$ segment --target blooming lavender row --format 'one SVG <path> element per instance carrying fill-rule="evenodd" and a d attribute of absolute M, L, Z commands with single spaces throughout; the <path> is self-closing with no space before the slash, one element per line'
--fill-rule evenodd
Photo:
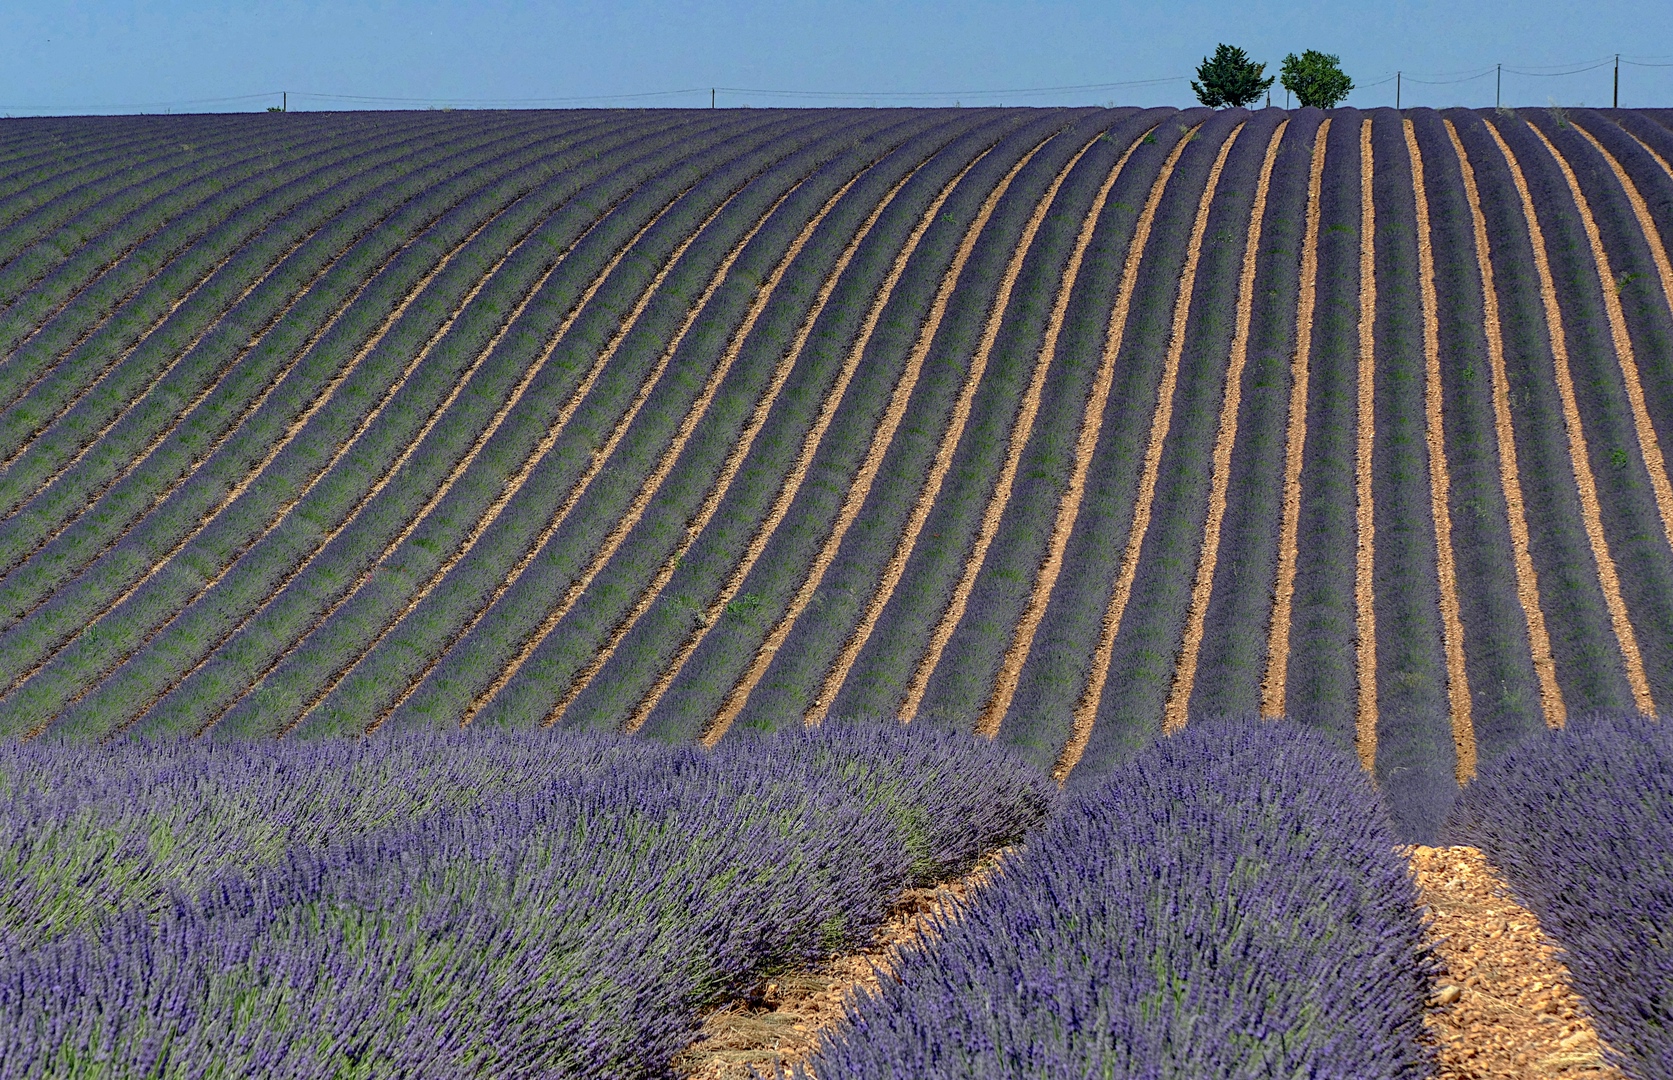
<path fill-rule="evenodd" d="M 1411 1077 L 1429 1075 L 1421 1015 L 1432 970 L 1414 888 L 1375 793 L 1352 758 L 1324 737 L 1291 724 L 1250 721 L 1207 723 L 1159 743 L 1110 774 L 1106 785 L 1070 804 L 955 920 L 939 924 L 930 944 L 906 951 L 879 993 L 862 998 L 845 1026 L 809 1063 L 818 1077 Z"/>
<path fill-rule="evenodd" d="M 1451 841 L 1479 847 L 1556 941 L 1602 1037 L 1627 1075 L 1644 1080 L 1673 1076 L 1673 726 L 1629 714 L 1600 714 L 1571 721 L 1564 729 L 1538 736 L 1505 756 L 1467 787 L 1447 823 Z"/>
<path fill-rule="evenodd" d="M 837 726 L 733 743 L 716 752 L 562 733 L 471 732 L 327 743 L 120 743 L 92 750 L 67 743 L 0 750 L 0 869 L 16 885 L 0 912 L 0 1077 L 659 1076 L 696 1033 L 698 1009 L 744 990 L 766 972 L 866 940 L 899 890 L 966 869 L 982 851 L 1014 839 L 1045 815 L 1054 796 L 1049 780 L 983 741 L 925 728 Z"/>

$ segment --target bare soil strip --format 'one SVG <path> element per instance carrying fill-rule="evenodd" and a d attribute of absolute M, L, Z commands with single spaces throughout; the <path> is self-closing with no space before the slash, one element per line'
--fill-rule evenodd
<path fill-rule="evenodd" d="M 1636 637 L 1622 596 L 1617 571 L 1604 534 L 1597 490 L 1578 407 L 1568 355 L 1565 331 L 1544 237 L 1524 174 L 1515 155 L 1492 123 L 1484 125 L 1506 160 L 1520 199 L 1529 234 L 1544 307 L 1557 384 L 1568 435 L 1571 464 L 1574 472 L 1584 521 L 1611 621 L 1622 655 L 1627 677 L 1639 712 L 1654 716 L 1655 710 Z"/>
<path fill-rule="evenodd" d="M 782 278 L 825 217 L 870 168 L 869 164 L 832 195 L 803 227 L 767 278 L 760 284 L 745 316 L 659 461 L 588 564 L 499 675 L 464 713 L 467 724 L 515 675 L 551 633 L 625 541 L 675 467 L 693 432 L 704 416 Z M 770 209 L 716 270 L 711 282 L 664 351 L 670 359 L 714 293 L 724 281 L 736 257 L 795 188 L 790 190 Z M 793 365 L 788 355 L 780 360 L 769 394 L 757 401 L 756 416 L 765 422 L 765 408 L 788 377 Z M 742 439 L 729 455 L 728 464 L 735 460 L 732 475 L 743 461 L 739 451 L 747 452 Z M 578 686 L 573 682 L 561 702 L 564 707 L 585 684 L 583 679 Z M 655 591 L 649 591 L 639 600 L 645 611 L 655 601 Z M 670 578 L 679 558 L 663 563 Z M 750 443 L 761 426 L 757 424 L 746 433 Z M 696 535 L 688 530 L 682 552 Z M 544 722 L 549 725 L 557 720 L 555 711 Z"/>
<path fill-rule="evenodd" d="M 1451 119 L 1444 121 L 1461 167 L 1466 196 L 1472 215 L 1477 260 L 1483 294 L 1484 329 L 1488 348 L 1502 489 L 1506 500 L 1520 602 L 1527 621 L 1530 650 L 1540 685 L 1542 709 L 1548 726 L 1560 727 L 1567 719 L 1566 705 L 1556 676 L 1555 665 L 1540 598 L 1537 575 L 1530 552 L 1528 519 L 1520 480 L 1498 302 L 1491 251 L 1474 170 Z"/>
<path fill-rule="evenodd" d="M 113 672 L 170 625 L 192 605 L 218 585 L 247 553 L 274 531 L 350 451 L 440 341 L 450 331 L 457 318 L 523 244 L 539 230 L 533 226 L 498 258 L 459 302 L 415 354 L 397 380 L 385 392 L 381 399 L 358 423 L 354 431 L 320 470 L 286 501 L 260 532 L 238 548 L 218 570 L 204 579 L 188 599 L 171 616 L 145 633 L 137 643 L 69 698 L 46 724 L 91 692 Z M 490 343 L 457 378 L 452 389 L 380 477 L 302 563 L 304 568 L 329 540 L 350 526 L 367 504 L 391 482 L 460 395 L 511 324 L 508 319 Z M 512 318 L 519 314 L 535 296 L 531 290 L 518 306 Z"/>
<path fill-rule="evenodd" d="M 1477 755 L 1456 576 L 1450 513 L 1450 471 L 1446 460 L 1438 317 L 1432 235 L 1422 158 L 1411 120 L 1404 120 L 1403 127 L 1410 157 L 1417 219 L 1420 288 L 1425 356 L 1425 399 L 1432 516 L 1434 521 L 1440 604 L 1447 669 L 1447 687 L 1456 754 L 1456 778 L 1462 785 L 1475 775 Z"/>
<path fill-rule="evenodd" d="M 39 439 L 47 430 L 102 384 L 104 379 L 117 369 L 236 255 L 235 251 L 223 257 L 206 270 L 185 290 L 170 301 L 161 313 L 126 346 L 105 362 L 93 379 L 51 410 L 4 460 L 0 460 L 0 471 L 9 470 Z M 224 305 L 221 311 L 193 341 L 193 346 L 218 324 L 222 317 L 269 277 L 281 263 L 323 228 L 323 223 L 311 230 L 281 254 L 248 286 L 232 300 Z M 47 367 L 54 368 L 63 363 L 81 345 L 121 311 L 121 306 L 114 306 L 69 346 L 60 350 Z M 118 414 L 118 419 L 148 394 L 151 387 L 167 375 L 189 350 L 189 346 L 180 350 L 172 363 L 152 379 L 146 391 L 130 400 Z M 6 517 L 62 473 L 62 469 L 14 505 Z M 86 446 L 90 446 L 110 428 L 106 427 Z M 72 461 L 78 461 L 86 452 L 85 445 Z"/>
<path fill-rule="evenodd" d="M 1539 1077 L 1586 1077 L 1595 1080 L 1620 1080 L 1622 1073 L 1604 1062 L 1602 1044 L 1570 985 L 1569 974 L 1532 914 L 1515 901 L 1495 870 L 1474 847 L 1416 847 L 1408 850 L 1421 900 L 1432 917 L 1432 942 L 1446 969 L 1425 1021 L 1439 1054 L 1439 1080 L 1516 1080 Z"/>
<path fill-rule="evenodd" d="M 1574 130 L 1587 140 L 1609 165 L 1626 193 L 1650 250 L 1662 284 L 1662 294 L 1671 314 L 1673 314 L 1673 268 L 1659 230 L 1640 190 L 1616 158 L 1590 133 L 1575 125 Z M 1646 150 L 1673 176 L 1673 168 L 1658 154 L 1645 145 Z"/>
<path fill-rule="evenodd" d="M 152 393 L 207 336 L 221 325 L 226 315 L 269 279 L 285 261 L 320 231 L 322 224 L 309 232 L 284 251 L 238 295 L 222 306 L 221 311 L 184 345 L 176 351 L 174 357 L 150 378 L 142 391 L 129 397 L 106 423 L 82 443 L 77 450 L 44 478 L 28 494 L 18 497 L 0 520 L 6 520 L 77 465 L 124 419 L 149 397 Z M 214 266 L 187 290 L 170 303 L 168 307 L 108 364 L 100 376 L 41 422 L 29 436 L 0 466 L 0 471 L 7 470 L 27 452 L 52 425 L 67 414 L 102 382 L 103 378 L 121 366 L 231 259 L 230 255 Z"/>
<path fill-rule="evenodd" d="M 1180 156 L 1198 129 L 1193 128 L 1178 139 L 1164 161 L 1136 222 L 1108 325 L 1103 352 L 1078 432 L 1075 465 L 1059 506 L 1047 550 L 1025 610 L 1013 634 L 1013 640 L 1001 664 L 994 691 L 977 728 L 996 733 L 1014 695 L 1022 669 L 1060 573 L 1065 549 L 1077 518 L 1112 383 L 1142 259 L 1159 206 Z M 901 718 L 909 720 L 915 716 L 930 675 L 914 676 L 917 698 L 909 698 Z"/>
<path fill-rule="evenodd" d="M 336 537 L 348 529 L 366 507 L 389 484 L 441 420 L 477 372 L 569 256 L 609 214 L 596 218 L 563 250 L 527 290 L 455 383 L 453 388 L 409 441 L 406 448 L 336 525 L 319 534 L 312 549 L 271 589 L 267 601 L 223 630 L 215 646 L 148 700 L 147 709 L 211 659 L 216 648 L 250 623 L 300 575 Z M 380 553 L 371 568 L 361 573 L 345 592 L 310 622 L 305 631 L 252 679 L 251 689 L 296 651 L 327 618 L 349 602 L 374 575 L 378 566 L 401 546 L 448 494 L 519 401 L 550 358 L 557 336 L 528 368 L 487 425 L 427 501 Z M 616 256 L 572 310 L 561 329 L 566 330 L 581 307 L 627 250 L 678 201 L 679 195 L 661 209 Z M 421 351 L 426 353 L 441 337 L 434 334 Z"/>
<path fill-rule="evenodd" d="M 21 563 L 73 526 L 103 495 L 141 468 L 266 338 L 325 275 L 367 234 L 362 232 L 296 290 L 282 306 L 253 332 L 250 338 L 177 413 L 175 419 L 147 443 L 144 448 L 88 493 L 83 505 L 42 535 L 25 554 L 0 571 L 1 581 Z M 244 422 L 257 411 L 369 286 L 395 259 L 420 239 L 443 215 L 438 213 L 364 274 L 362 280 L 268 381 L 257 394 L 194 461 L 185 473 L 170 482 L 152 502 L 158 506 L 193 477 L 197 470 L 241 430 Z M 94 558 L 110 549 L 138 523 L 136 519 L 113 541 L 100 548 Z M 373 229 L 400 208 L 396 207 L 372 225 Z"/>
<path fill-rule="evenodd" d="M 1057 174 L 1029 218 L 1006 267 L 960 393 L 919 496 L 905 524 L 903 532 L 860 621 L 833 662 L 820 689 L 803 717 L 807 726 L 821 724 L 903 575 L 920 533 L 937 500 L 963 434 L 1023 264 L 1047 212 L 1071 171 L 1101 137 L 1102 133 L 1078 150 Z M 1039 408 L 1039 398 L 1049 366 L 1047 352 L 1040 353 L 1014 422 L 1010 454 L 999 482 L 1008 496 L 1017 458 Z M 1087 233 L 1094 219 L 1087 218 L 1081 232 Z"/>
<path fill-rule="evenodd" d="M 1174 398 L 1201 248 L 1211 208 L 1228 155 L 1246 125 L 1240 123 L 1223 141 L 1201 194 L 1188 245 L 1173 315 L 1169 343 L 1138 489 L 1133 521 L 1094 652 L 1088 682 L 1076 706 L 1071 733 L 1053 769 L 1053 777 L 1064 782 L 1085 751 L 1100 706 L 1117 635 L 1128 602 L 1152 512 L 1161 457 L 1171 426 Z M 983 716 L 982 729 L 996 734 L 1004 713 L 1000 706 L 998 688 Z M 1018 662 L 1015 676 L 1005 669 L 1004 705 L 1007 710 L 1022 666 Z"/>
<path fill-rule="evenodd" d="M 1669 479 L 1659 439 L 1648 413 L 1638 365 L 1616 286 L 1617 279 L 1611 266 L 1594 215 L 1569 162 L 1537 126 L 1528 125 L 1551 154 L 1565 178 L 1585 229 L 1595 264 L 1617 358 L 1631 409 L 1641 451 L 1669 545 L 1673 547 L 1673 485 Z M 1657 236 L 1651 222 L 1645 231 L 1646 239 Z M 1629 199 L 1637 192 L 1629 187 Z M 1643 222 L 1649 223 L 1646 207 Z"/>
<path fill-rule="evenodd" d="M 613 629 L 593 659 L 575 675 L 544 721 L 544 726 L 556 725 L 594 677 L 603 669 L 640 618 L 650 610 L 686 555 L 713 518 L 751 450 L 783 388 L 798 363 L 811 333 L 853 256 L 899 191 L 916 175 L 925 162 L 918 163 L 883 195 L 838 257 L 775 370 L 767 388 L 757 402 L 737 444 L 733 447 L 698 511 L 686 525 L 681 540 L 660 567 L 627 615 Z M 734 339 L 734 348 L 741 350 L 748 328 L 752 327 L 760 311 L 753 310 L 744 327 Z M 763 310 L 781 276 L 780 272 L 763 290 L 756 302 Z M 809 227 L 781 266 L 785 268 L 813 230 Z"/>
<path fill-rule="evenodd" d="M 956 918 L 961 905 L 993 878 L 1016 849 L 1002 849 L 983 858 L 975 869 L 963 877 L 928 888 L 910 890 L 903 894 L 867 949 L 833 957 L 808 969 L 786 973 L 766 979 L 749 994 L 714 1011 L 705 1020 L 700 1038 L 673 1061 L 674 1072 L 685 1080 L 754 1080 L 761 1076 L 781 1075 L 810 1057 L 821 1039 L 843 1021 L 846 1007 L 861 991 L 876 991 L 900 950 L 929 936 L 936 922 Z"/>
<path fill-rule="evenodd" d="M 1356 661 L 1357 673 L 1356 744 L 1360 760 L 1368 773 L 1375 768 L 1378 709 L 1376 671 L 1376 637 L 1374 595 L 1374 516 L 1372 474 L 1375 425 L 1375 316 L 1376 312 L 1375 231 L 1371 121 L 1368 117 L 1361 125 L 1361 192 L 1359 342 L 1356 471 L 1356 575 L 1355 590 L 1357 614 Z"/>
<path fill-rule="evenodd" d="M 991 146 L 979 154 L 943 186 L 921 216 L 898 253 L 874 298 L 860 329 L 814 423 L 804 437 L 800 455 L 785 480 L 769 512 L 752 537 L 741 561 L 667 666 L 640 701 L 624 726 L 629 733 L 639 730 L 712 626 L 738 591 L 786 515 L 799 490 L 886 307 L 904 271 L 907 262 L 955 189 L 970 171 L 993 150 Z"/>
<path fill-rule="evenodd" d="M 934 671 L 964 612 L 1013 490 L 1020 459 L 1033 430 L 1045 377 L 1056 357 L 1056 347 L 1080 268 L 1113 186 L 1145 136 L 1141 136 L 1125 150 L 1099 188 L 1078 235 L 1049 316 L 1034 375 L 1019 412 L 1000 477 L 984 511 L 979 534 L 948 607 L 932 633 L 928 645 L 912 677 L 898 715 L 903 722 L 914 720 Z"/>
<path fill-rule="evenodd" d="M 366 342 L 286 428 L 285 432 L 267 451 L 254 467 L 136 580 L 114 598 L 100 607 L 82 626 L 53 646 L 48 653 L 11 681 L 0 693 L 0 702 L 8 698 L 81 637 L 170 565 L 175 557 L 237 499 L 244 494 L 328 402 L 364 358 L 373 351 L 393 325 L 461 249 L 501 215 L 497 212 L 448 251 L 406 295 Z M 406 369 L 338 449 L 325 470 L 321 470 L 295 498 L 299 499 L 347 453 L 417 366 L 413 362 Z M 486 282 L 486 275 L 460 306 L 472 299 Z M 134 526 L 130 526 L 106 547 L 113 547 Z M 45 730 L 42 724 L 29 731 L 30 738 Z M 281 519 L 296 503 L 292 500 L 281 513 Z M 192 472 L 208 459 L 207 455 L 194 466 Z M 438 335 L 451 325 L 451 315 Z M 504 262 L 500 260 L 488 276 Z"/>
<path fill-rule="evenodd" d="M 1288 119 L 1279 124 L 1270 139 L 1259 176 L 1247 230 L 1233 336 L 1213 457 L 1208 508 L 1187 620 L 1173 683 L 1164 711 L 1163 732 L 1171 735 L 1184 727 L 1198 666 L 1206 616 L 1214 580 L 1227 501 L 1232 451 L 1237 437 L 1243 373 L 1246 364 L 1260 242 L 1273 169 Z"/>
<path fill-rule="evenodd" d="M 958 279 L 988 221 L 1014 179 L 1054 134 L 1036 145 L 1012 167 L 987 196 L 967 230 L 943 279 L 888 405 L 875 430 L 868 454 L 850 487 L 832 529 L 797 594 L 701 736 L 704 745 L 712 745 L 723 736 L 747 702 L 748 697 L 806 607 L 810 603 L 870 491 L 884 457 L 902 420 Z"/>
<path fill-rule="evenodd" d="M 1331 119 L 1327 117 L 1319 124 L 1312 149 L 1305 235 L 1302 250 L 1298 303 L 1296 346 L 1291 365 L 1292 386 L 1288 406 L 1284 494 L 1273 610 L 1268 635 L 1267 665 L 1262 684 L 1261 715 L 1272 717 L 1284 715 L 1285 708 L 1290 629 L 1297 562 L 1302 470 L 1304 462 L 1311 346 L 1318 280 L 1318 238 L 1321 221 L 1322 178 Z"/>
<path fill-rule="evenodd" d="M 412 602 L 414 607 L 463 559 L 502 512 L 555 443 L 566 425 L 684 254 L 745 188 L 741 186 L 730 194 L 677 245 L 627 313 L 541 441 L 503 491 L 469 533 L 464 544 L 437 569 Z M 671 355 L 665 351 L 658 365 L 647 376 L 627 410 L 603 444 L 595 450 L 587 469 L 577 481 L 545 528 L 487 600 L 449 642 L 449 646 L 466 635 L 517 582 L 565 520 L 595 478 L 653 390 Z M 598 274 L 544 349 L 539 362 L 543 366 L 585 307 L 640 236 L 644 235 L 684 194 L 683 190 L 614 255 L 609 264 Z M 375 730 L 400 703 L 405 701 L 446 651 L 445 647 L 404 689 L 397 702 L 371 723 L 367 731 Z M 325 697 L 322 693 L 293 724 L 298 724 Z M 741 244 L 727 254 L 726 268 L 742 248 Z M 332 680 L 333 689 L 353 665 Z M 763 215 L 748 237 L 765 222 Z M 244 692 L 247 696 L 258 684 L 253 682 Z"/>

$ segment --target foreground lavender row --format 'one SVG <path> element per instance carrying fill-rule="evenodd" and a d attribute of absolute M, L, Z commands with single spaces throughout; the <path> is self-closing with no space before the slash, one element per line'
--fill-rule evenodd
<path fill-rule="evenodd" d="M 1673 725 L 1629 716 L 1602 715 L 1574 720 L 1563 730 L 1524 744 L 1467 788 L 1447 827 L 1453 841 L 1480 847 L 1556 942 L 1602 1038 L 1625 1073 L 1636 1080 L 1660 1080 L 1673 1075 Z"/>
<path fill-rule="evenodd" d="M 1274 1077 L 1421 1078 L 1430 1075 L 1429 1051 L 1420 1043 L 1433 969 L 1414 886 L 1374 792 L 1350 756 L 1293 723 L 1209 723 L 1162 742 L 1109 775 L 1107 785 L 1069 804 L 968 906 L 897 962 L 897 978 L 854 1006 L 849 1021 L 810 1063 L 818 1077 L 867 1078 L 1107 1077 L 1235 1080 Z"/>
<path fill-rule="evenodd" d="M 1600 708 L 1658 711 L 1673 698 L 1673 144 L 1664 114 L 1618 110 L 957 110 L 611 111 L 100 118 L 0 121 L 0 739 L 354 734 L 490 722 L 703 739 L 835 716 L 923 716 L 995 736 L 1061 776 L 1100 777 L 1162 732 L 1210 715 L 1294 715 L 1353 748 L 1393 802 L 1401 836 L 1432 840 L 1462 781 L 1544 725 Z"/>
<path fill-rule="evenodd" d="M 836 726 L 814 733 L 789 733 L 715 752 L 555 733 L 398 736 L 373 743 L 37 745 L 0 754 L 0 1077 L 664 1076 L 696 1032 L 698 1009 L 741 992 L 766 972 L 865 942 L 901 890 L 966 870 L 982 852 L 1017 838 L 1046 813 L 1056 794 L 1043 776 L 977 739 L 930 730 Z"/>

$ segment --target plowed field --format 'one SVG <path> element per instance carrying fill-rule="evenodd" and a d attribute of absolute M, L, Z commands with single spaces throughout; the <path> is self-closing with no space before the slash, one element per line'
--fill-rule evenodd
<path fill-rule="evenodd" d="M 1209 716 L 1285 712 L 1351 743 L 1410 827 L 1429 827 L 1460 782 L 1533 730 L 1599 708 L 1673 710 L 1673 265 L 1673 132 L 1650 112 L 1068 109 L 389 113 L 22 120 L 0 122 L 0 737 L 305 736 L 468 724 L 624 729 L 682 741 L 857 715 L 932 719 L 988 733 L 1068 777 L 1097 776 L 1158 734 Z"/>

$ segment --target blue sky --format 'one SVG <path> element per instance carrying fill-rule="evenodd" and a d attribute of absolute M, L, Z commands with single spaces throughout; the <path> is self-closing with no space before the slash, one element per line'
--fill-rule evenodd
<path fill-rule="evenodd" d="M 880 2 L 554 3 L 337 0 L 330 2 L 211 3 L 200 0 L 11 0 L 0 8 L 0 114 L 256 109 L 277 101 L 277 91 L 290 90 L 292 109 L 374 107 L 477 104 L 706 105 L 713 86 L 720 105 L 863 104 L 1189 104 L 1191 70 L 1220 40 L 1242 46 L 1274 72 L 1286 52 L 1314 48 L 1338 54 L 1358 86 L 1348 105 L 1394 104 L 1393 72 L 1401 69 L 1403 105 L 1493 105 L 1494 75 L 1463 79 L 1504 63 L 1504 104 L 1609 105 L 1612 73 L 1608 66 L 1555 77 L 1521 73 L 1581 67 L 1615 54 L 1662 66 L 1622 65 L 1622 106 L 1673 106 L 1673 19 L 1664 0 L 1628 0 L 1585 7 L 1561 0 L 1487 3 L 1470 0 L 1183 2 L 884 3 Z"/>

